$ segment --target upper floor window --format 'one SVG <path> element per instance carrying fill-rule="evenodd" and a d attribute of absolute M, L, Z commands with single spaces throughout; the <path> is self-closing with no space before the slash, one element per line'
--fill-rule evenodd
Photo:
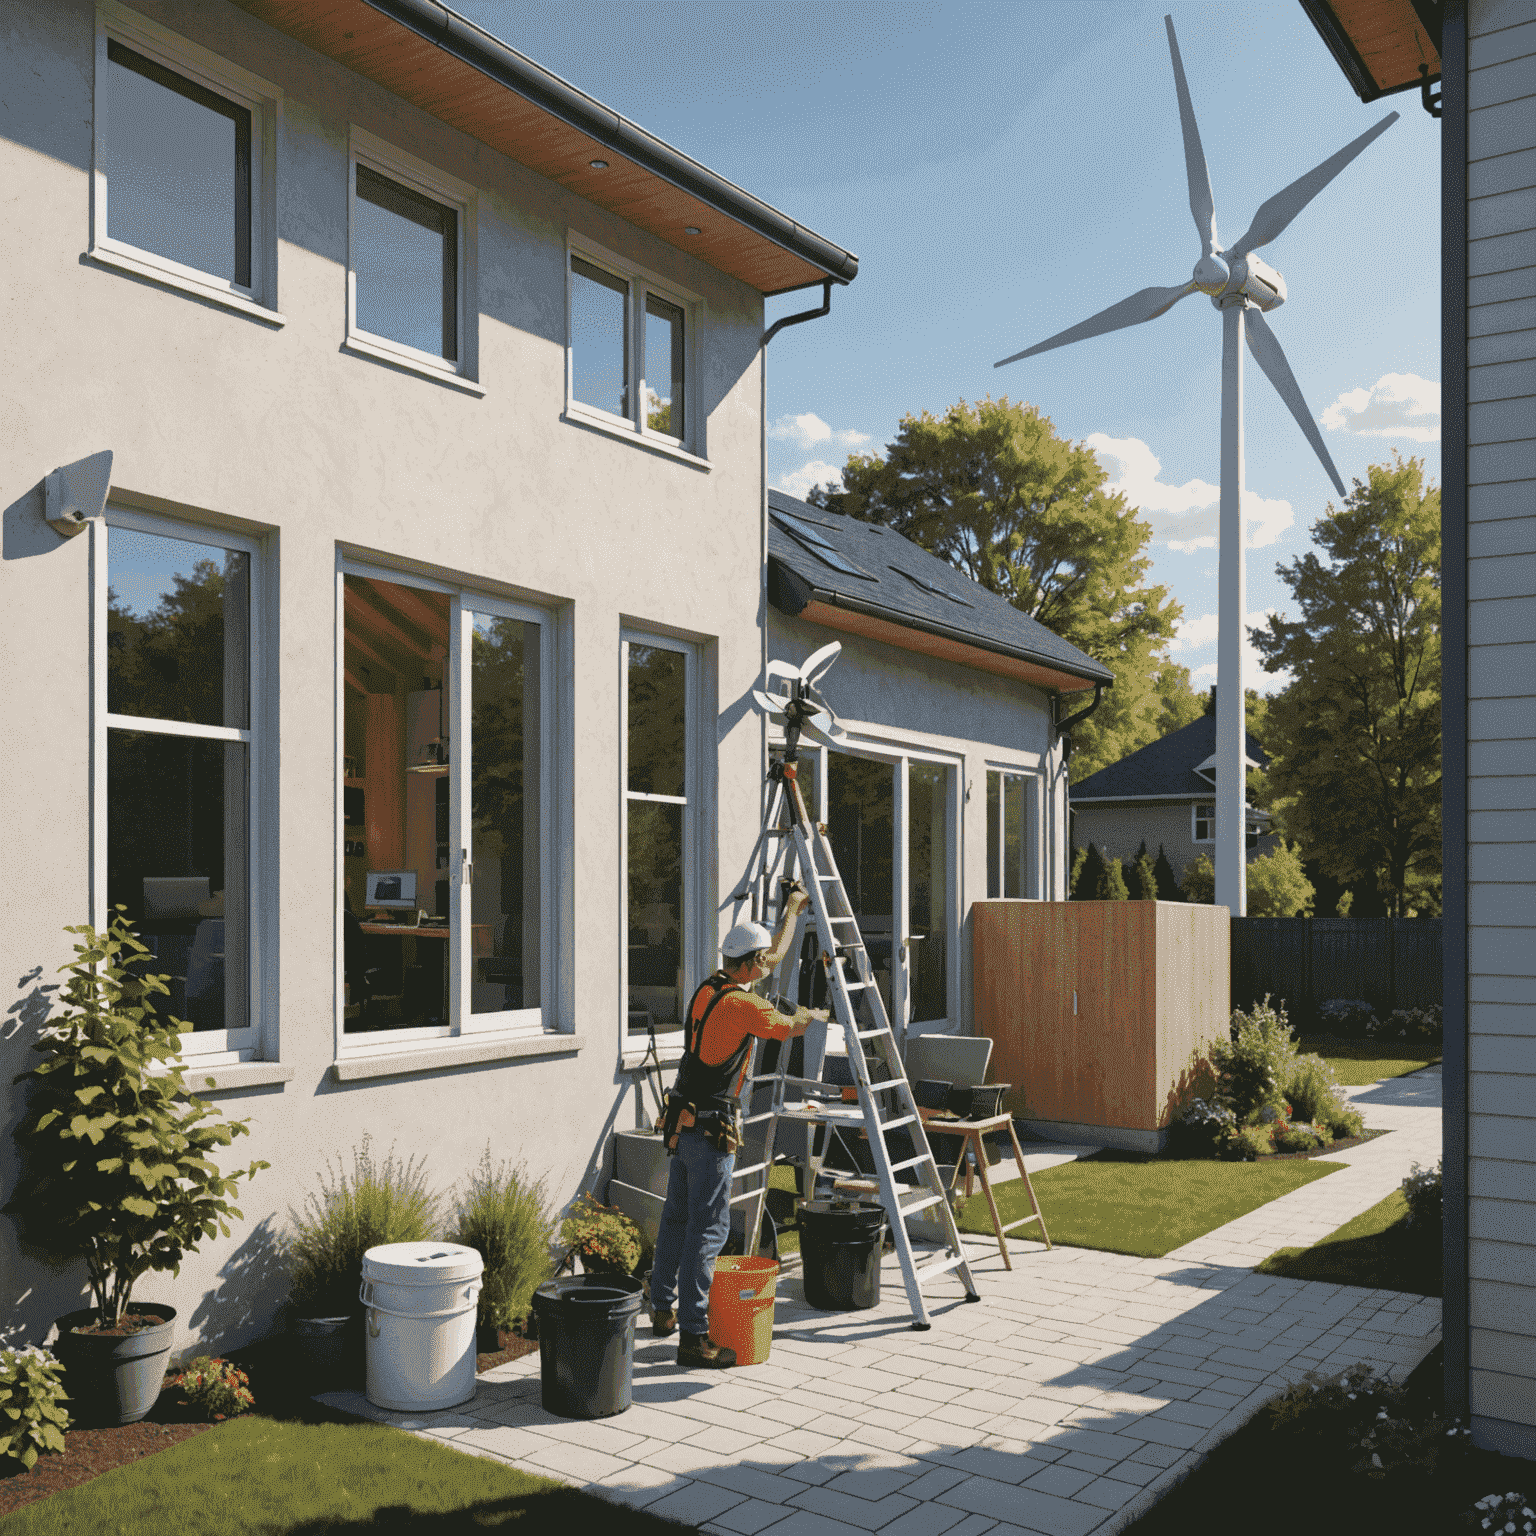
<path fill-rule="evenodd" d="M 475 389 L 473 263 L 476 197 L 472 189 L 356 127 L 352 131 L 352 171 L 349 204 L 348 345 L 352 348 Z"/>
<path fill-rule="evenodd" d="M 569 352 L 568 407 L 576 414 L 604 425 L 621 426 L 639 435 L 688 450 L 693 442 L 690 391 L 693 301 L 676 289 L 662 289 L 647 273 L 607 253 L 573 248 L 569 258 Z"/>
<path fill-rule="evenodd" d="M 98 820 L 104 820 L 104 868 L 98 865 L 98 923 L 120 904 L 151 953 L 149 968 L 170 978 L 170 995 L 156 1004 L 185 1023 L 184 1048 L 196 1052 L 241 1050 L 256 1044 L 255 880 L 260 660 L 255 643 L 259 572 L 253 543 L 227 535 L 196 531 L 109 509 L 103 579 L 98 582 L 98 664 L 104 674 L 105 711 L 98 717 Z"/>
<path fill-rule="evenodd" d="M 114 6 L 103 6 L 98 34 L 95 99 L 95 192 L 92 256 L 242 308 L 259 307 L 273 320 L 275 262 L 271 218 L 277 89 L 143 18 Z"/>

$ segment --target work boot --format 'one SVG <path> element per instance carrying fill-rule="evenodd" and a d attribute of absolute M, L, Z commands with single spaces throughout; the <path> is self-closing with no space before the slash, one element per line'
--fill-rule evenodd
<path fill-rule="evenodd" d="M 652 1331 L 654 1336 L 661 1338 L 668 1337 L 676 1331 L 677 1321 L 675 1309 L 669 1308 L 661 1308 L 652 1312 Z"/>
<path fill-rule="evenodd" d="M 683 1367 L 714 1368 L 721 1369 L 733 1367 L 737 1362 L 736 1353 L 732 1349 L 715 1343 L 707 1334 L 694 1334 L 685 1330 L 681 1333 L 677 1359 L 678 1364 Z"/>

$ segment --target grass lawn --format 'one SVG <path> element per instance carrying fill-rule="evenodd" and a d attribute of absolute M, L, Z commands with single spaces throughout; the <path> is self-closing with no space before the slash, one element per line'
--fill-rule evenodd
<path fill-rule="evenodd" d="M 382 1425 L 283 1422 L 249 1415 L 14 1512 L 4 1521 L 5 1536 L 68 1536 L 217 1531 L 223 1536 L 275 1536 L 278 1532 L 353 1533 L 410 1530 L 438 1535 L 503 1530 L 531 1534 L 607 1529 L 615 1523 L 615 1506 L 590 1494 L 488 1460 L 465 1455 Z M 627 1536 L 676 1536 L 684 1527 L 641 1512 L 625 1510 L 621 1519 Z"/>
<path fill-rule="evenodd" d="M 1053 1243 L 1156 1258 L 1278 1197 L 1337 1170 L 1340 1165 L 1303 1159 L 1246 1163 L 1211 1160 L 1150 1159 L 1136 1154 L 1107 1152 L 1090 1159 L 1059 1165 L 1031 1177 Z M 995 1188 L 1000 1215 L 1005 1224 L 1031 1213 L 1022 1181 L 1015 1180 Z M 964 1207 L 959 1225 L 964 1232 L 988 1234 L 992 1227 L 984 1195 L 978 1190 Z M 1035 1241 L 1036 1227 L 1025 1227 L 1008 1238 Z"/>
<path fill-rule="evenodd" d="M 1258 1267 L 1259 1272 L 1288 1278 L 1403 1291 L 1429 1296 L 1442 1295 L 1441 1255 L 1438 1243 L 1415 1243 L 1409 1235 L 1407 1202 L 1399 1190 L 1390 1195 L 1310 1248 L 1280 1248 Z"/>
<path fill-rule="evenodd" d="M 1340 1083 L 1346 1086 L 1365 1086 L 1384 1078 L 1399 1077 L 1437 1063 L 1441 1060 L 1439 1049 L 1427 1044 L 1413 1044 L 1402 1041 L 1379 1041 L 1347 1040 L 1334 1037 L 1315 1036 L 1300 1039 L 1299 1048 L 1302 1053 L 1319 1055 L 1332 1066 Z"/>

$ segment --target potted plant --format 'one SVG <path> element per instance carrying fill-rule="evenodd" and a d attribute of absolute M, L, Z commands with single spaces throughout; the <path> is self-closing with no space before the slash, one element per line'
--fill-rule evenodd
<path fill-rule="evenodd" d="M 414 1157 L 402 1164 L 391 1150 L 380 1165 L 370 1156 L 371 1137 L 365 1133 L 361 1146 L 353 1150 L 353 1169 L 349 1176 L 338 1157 L 333 1168 L 328 1159 L 318 1191 L 309 1193 L 301 1210 L 289 1209 L 291 1228 L 283 1247 L 290 1274 L 291 1329 L 302 1367 L 313 1380 L 336 1376 L 346 1360 L 349 1338 L 356 1356 L 362 1349 L 360 1289 L 362 1257 L 369 1248 L 391 1243 L 433 1240 L 439 1236 L 439 1197 L 427 1186 L 425 1166 Z"/>
<path fill-rule="evenodd" d="M 572 1205 L 561 1227 L 560 1242 L 564 1250 L 561 1267 L 577 1258 L 581 1260 L 583 1271 L 590 1274 L 632 1275 L 642 1259 L 643 1242 L 640 1230 L 634 1221 L 616 1208 L 604 1206 L 588 1191 L 582 1194 Z"/>
<path fill-rule="evenodd" d="M 236 1172 L 222 1174 L 212 1156 L 248 1130 L 248 1123 L 230 1121 L 186 1088 L 179 1058 L 181 1021 L 157 1015 L 149 997 L 170 992 L 165 978 L 143 971 L 149 950 L 136 938 L 120 906 L 105 933 L 83 924 L 65 930 L 80 936 L 61 996 L 66 1009 L 33 1044 L 45 1059 L 15 1080 L 30 1080 L 32 1095 L 16 1138 L 26 1156 L 23 1172 L 6 1210 L 18 1216 L 27 1242 L 59 1258 L 84 1258 L 93 1305 L 60 1318 L 54 1352 L 65 1367 L 73 1399 L 81 1412 L 122 1425 L 145 1417 L 158 1396 L 172 1344 L 175 1308 L 130 1300 L 134 1285 L 147 1270 L 179 1271 L 181 1258 L 242 1214 L 230 1203 L 239 1181 L 270 1165 L 259 1160 Z"/>
<path fill-rule="evenodd" d="M 548 1211 L 545 1180 L 530 1181 L 526 1168 L 492 1164 L 489 1146 L 458 1199 L 453 1241 L 480 1251 L 485 1267 L 478 1302 L 477 1331 L 479 1350 L 492 1353 L 509 1347 L 508 1330 L 530 1317 L 532 1292 L 552 1274 L 551 1244 L 554 1224 Z"/>

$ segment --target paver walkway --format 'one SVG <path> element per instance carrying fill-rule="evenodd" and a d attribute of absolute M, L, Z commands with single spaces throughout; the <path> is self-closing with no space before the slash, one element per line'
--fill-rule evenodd
<path fill-rule="evenodd" d="M 1258 1276 L 1245 1265 L 1187 1256 L 1199 1243 L 1159 1260 L 1075 1249 L 1019 1248 L 1010 1274 L 984 1239 L 968 1240 L 984 1302 L 967 1306 L 954 1288 L 935 1287 L 932 1331 L 912 1332 L 899 1277 L 888 1265 L 881 1306 L 865 1313 L 827 1314 L 806 1307 L 796 1275 L 781 1278 L 771 1361 L 719 1375 L 676 1368 L 675 1341 L 655 1341 L 643 1327 L 636 1348 L 633 1408 L 607 1421 L 569 1421 L 542 1410 L 537 1356 L 480 1377 L 473 1402 L 442 1414 L 404 1415 L 373 1409 L 357 1394 L 328 1394 L 328 1402 L 718 1533 L 784 1536 L 1012 1536 L 1110 1536 L 1148 1507 L 1277 1390 L 1314 1366 L 1333 1371 L 1362 1360 L 1404 1374 L 1439 1340 L 1440 1302 L 1415 1296 Z M 1373 1124 L 1403 1120 L 1397 1133 L 1343 1155 L 1351 1165 L 1297 1195 L 1345 1185 L 1349 1198 L 1332 1203 L 1324 1232 L 1382 1197 L 1414 1158 L 1432 1163 L 1423 1078 L 1356 1091 Z M 1227 1253 L 1298 1240 L 1310 1217 L 1302 1210 L 1228 1240 Z"/>

